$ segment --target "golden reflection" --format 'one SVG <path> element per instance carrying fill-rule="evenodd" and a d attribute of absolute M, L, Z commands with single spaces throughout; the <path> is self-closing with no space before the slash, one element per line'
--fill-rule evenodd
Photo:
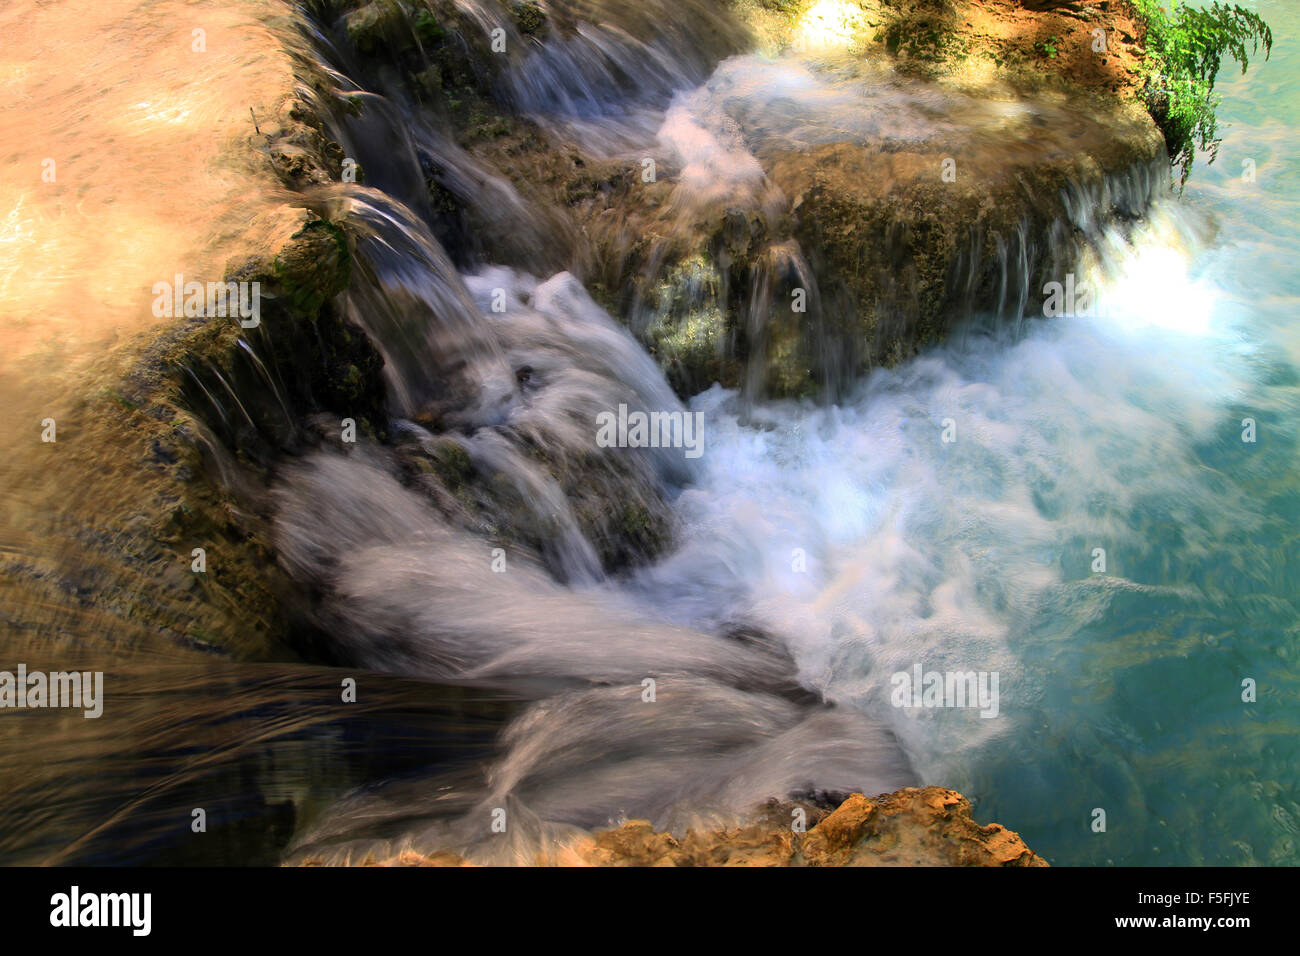
<path fill-rule="evenodd" d="M 104 347 L 131 341 L 155 322 L 148 307 L 152 283 L 177 272 L 218 279 L 227 257 L 257 220 L 274 219 L 284 198 L 266 163 L 259 167 L 249 108 L 272 118 L 293 92 L 291 64 L 267 20 L 286 11 L 279 0 L 236 0 L 219 4 L 173 0 L 17 0 L 0 7 L 0 91 L 0 155 L 7 172 L 0 187 L 0 375 L 38 384 L 101 356 Z"/>
<path fill-rule="evenodd" d="M 864 21 L 860 7 L 851 0 L 817 0 L 804 13 L 800 19 L 797 30 L 797 44 L 801 49 L 810 50 L 844 48 L 849 46 L 856 31 L 862 27 Z"/>

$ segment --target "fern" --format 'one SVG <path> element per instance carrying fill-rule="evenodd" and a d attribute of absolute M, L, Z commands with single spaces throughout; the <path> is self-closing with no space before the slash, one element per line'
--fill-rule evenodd
<path fill-rule="evenodd" d="M 1141 96 L 1165 137 L 1172 164 L 1181 169 L 1181 182 L 1185 184 L 1198 151 L 1206 153 L 1212 164 L 1221 144 L 1216 113 L 1220 100 L 1213 90 L 1224 57 L 1232 57 L 1246 73 L 1250 57 L 1262 48 L 1267 60 L 1273 44 L 1271 29 L 1257 13 L 1217 1 L 1205 9 L 1176 3 L 1168 9 L 1155 0 L 1132 0 L 1135 10 L 1145 23 L 1147 56 Z"/>

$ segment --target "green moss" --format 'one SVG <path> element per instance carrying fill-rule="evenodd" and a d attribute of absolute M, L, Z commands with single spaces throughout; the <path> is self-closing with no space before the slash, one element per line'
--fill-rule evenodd
<path fill-rule="evenodd" d="M 286 299 L 291 309 L 305 315 L 316 315 L 323 305 L 346 287 L 350 275 L 351 259 L 346 239 L 339 227 L 324 220 L 314 220 L 293 236 L 293 240 L 273 262 L 271 269 L 274 280 L 274 293 L 278 298 Z"/>
<path fill-rule="evenodd" d="M 439 443 L 430 459 L 434 471 L 450 491 L 457 492 L 472 479 L 475 473 L 475 469 L 469 455 L 461 445 L 450 439 Z"/>
<path fill-rule="evenodd" d="M 654 525 L 649 511 L 643 505 L 636 504 L 625 506 L 621 518 L 621 530 L 627 536 L 635 540 L 640 540 L 650 533 Z"/>
<path fill-rule="evenodd" d="M 766 345 L 765 382 L 767 392 L 772 395 L 790 398 L 813 397 L 816 391 L 816 384 L 813 378 L 802 339 L 801 330 L 794 322 L 774 327 L 769 325 L 769 340 Z"/>
<path fill-rule="evenodd" d="M 810 0 L 758 0 L 759 5 L 767 10 L 794 18 L 800 16 Z"/>
<path fill-rule="evenodd" d="M 919 15 L 912 11 L 896 14 L 893 19 L 883 23 L 873 38 L 875 42 L 883 42 L 889 54 L 930 66 L 966 58 L 969 54 L 968 40 L 959 34 L 955 17 L 949 8 Z"/>
<path fill-rule="evenodd" d="M 374 0 L 374 1 L 348 14 L 345 19 L 344 26 L 349 39 L 358 50 L 364 53 L 374 53 L 381 49 L 396 36 L 401 22 L 404 17 L 404 12 L 394 0 Z"/>
<path fill-rule="evenodd" d="M 725 377 L 723 363 L 728 330 L 728 317 L 721 305 L 722 277 L 709 259 L 701 254 L 683 260 L 668 272 L 652 294 L 657 320 L 645 333 L 646 344 L 664 366 L 672 384 L 679 394 L 691 393 Z"/>
<path fill-rule="evenodd" d="M 122 395 L 118 389 L 110 389 L 108 393 L 111 398 L 123 407 L 129 410 L 135 411 L 140 409 L 140 405 Z"/>
<path fill-rule="evenodd" d="M 413 23 L 417 36 L 423 44 L 435 44 L 446 37 L 447 32 L 434 15 L 432 11 L 427 8 L 420 8 L 416 13 L 413 19 Z"/>
<path fill-rule="evenodd" d="M 656 351 L 670 355 L 676 360 L 692 366 L 704 365 L 717 356 L 726 328 L 726 317 L 718 306 L 714 305 L 688 312 L 669 324 L 661 325 L 654 339 Z"/>
<path fill-rule="evenodd" d="M 545 31 L 547 23 L 546 14 L 538 4 L 525 0 L 525 2 L 515 4 L 512 9 L 512 14 L 516 24 L 521 33 L 528 36 L 539 36 Z"/>
<path fill-rule="evenodd" d="M 471 143 L 486 140 L 499 139 L 510 135 L 515 131 L 512 122 L 504 115 L 487 115 L 480 111 L 476 111 L 475 118 L 466 134 L 466 139 Z"/>

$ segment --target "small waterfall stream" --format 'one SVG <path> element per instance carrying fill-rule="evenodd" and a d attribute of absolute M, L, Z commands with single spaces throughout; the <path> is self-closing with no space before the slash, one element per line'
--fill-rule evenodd
<path fill-rule="evenodd" d="M 473 245 L 448 255 L 430 229 L 417 170 L 433 167 L 458 198 L 484 211 L 478 220 L 531 237 L 546 231 L 546 214 L 436 133 L 401 93 L 388 94 L 359 121 L 336 111 L 339 142 L 357 146 L 371 186 L 353 189 L 342 210 L 356 235 L 362 277 L 349 295 L 349 312 L 383 351 L 400 444 L 453 440 L 473 468 L 507 489 L 494 503 L 520 503 L 542 547 L 509 552 L 399 483 L 390 451 L 321 452 L 286 470 L 278 492 L 277 549 L 293 576 L 321 596 L 315 618 L 342 658 L 375 670 L 503 686 L 534 702 L 507 730 L 482 783 L 445 800 L 438 779 L 402 785 L 402 796 L 348 800 L 297 841 L 298 855 L 392 853 L 393 846 L 350 841 L 351 821 L 399 814 L 397 845 L 430 851 L 450 848 L 488 862 L 524 862 L 561 843 L 567 828 L 606 826 L 630 815 L 680 829 L 702 819 L 730 819 L 769 797 L 894 789 L 958 765 L 937 758 L 955 744 L 964 752 L 1005 731 L 1003 723 L 951 717 L 933 727 L 899 719 L 874 698 L 894 656 L 998 670 L 1012 682 L 1023 671 L 1007 644 L 1006 628 L 934 563 L 917 598 L 929 623 L 897 655 L 875 645 L 892 624 L 881 612 L 926 557 L 863 537 L 886 513 L 855 513 L 859 484 L 892 480 L 814 467 L 808 480 L 840 489 L 839 507 L 802 514 L 802 531 L 774 518 L 801 515 L 778 491 L 801 473 L 805 427 L 831 441 L 857 404 L 820 412 L 826 423 L 764 405 L 764 367 L 777 296 L 809 288 L 818 325 L 815 279 L 797 240 L 777 234 L 757 255 L 747 309 L 749 350 L 739 419 L 732 394 L 713 388 L 696 399 L 715 445 L 698 465 L 677 449 L 613 450 L 620 482 L 672 505 L 684 545 L 629 578 L 609 579 L 548 464 L 592 455 L 592 422 L 604 410 L 682 411 L 659 367 L 569 273 L 531 275 L 539 256 L 484 263 Z M 605 158 L 657 157 L 673 183 L 663 224 L 688 234 L 708 215 L 756 216 L 779 228 L 791 205 L 758 157 L 826 142 L 922 142 L 975 128 L 991 149 L 1014 118 L 1027 114 L 1065 140 L 1077 124 L 1046 104 L 982 102 L 811 61 L 732 56 L 708 76 L 691 44 L 671 33 L 647 45 L 606 29 L 577 28 L 567 41 L 535 47 L 506 70 L 501 95 L 555 134 Z M 1069 185 L 1061 198 L 1068 214 L 1035 246 L 1025 225 L 997 243 L 990 309 L 996 339 L 1012 350 L 1045 262 L 1093 257 L 1099 274 L 1120 268 L 1129 241 L 1113 218 L 1138 219 L 1167 188 L 1159 168 L 1138 165 L 1094 185 Z M 772 444 L 787 448 L 764 493 L 744 480 Z M 793 585 L 772 551 L 810 554 L 814 572 Z M 976 253 L 953 264 L 974 299 L 988 267 Z M 822 574 L 840 562 L 837 546 L 861 555 L 821 586 L 843 597 L 817 596 Z M 486 825 L 495 809 L 514 819 L 510 841 L 494 840 Z M 841 380 L 851 369 L 825 340 L 819 348 Z M 628 325 L 645 330 L 658 320 L 633 303 Z M 568 265 L 580 273 L 593 254 L 578 242 Z M 886 468 L 895 438 L 865 452 Z M 853 593 L 853 612 L 820 622 Z M 940 360 L 932 357 L 899 374 L 906 380 Z M 414 110 L 416 119 L 399 130 L 381 128 Z M 954 641 L 950 623 L 964 617 L 968 635 Z M 926 521 L 938 547 L 949 537 Z M 739 514 L 727 502 L 744 490 Z"/>
<path fill-rule="evenodd" d="M 1251 86 L 1242 121 L 1282 168 L 1270 185 L 1291 204 L 1280 227 L 1218 167 L 1178 198 L 1162 156 L 1033 191 L 1021 216 L 959 238 L 941 281 L 911 264 L 917 237 L 901 219 L 872 223 L 869 242 L 882 263 L 870 309 L 850 280 L 832 282 L 807 209 L 867 170 L 886 178 L 952 151 L 975 180 L 1088 149 L 1109 123 L 1054 98 L 954 91 L 816 48 L 766 56 L 730 15 L 706 0 L 553 0 L 547 40 L 488 0 L 455 0 L 463 24 L 505 37 L 501 63 L 465 79 L 545 145 L 536 154 L 590 170 L 590 192 L 627 200 L 586 222 L 492 159 L 518 142 L 486 133 L 476 147 L 453 135 L 449 97 L 428 92 L 433 26 L 399 15 L 379 29 L 393 55 L 362 49 L 365 35 L 310 4 L 290 42 L 308 101 L 361 178 L 306 188 L 302 202 L 345 231 L 354 271 L 338 304 L 382 356 L 388 420 L 381 436 L 339 443 L 332 422 L 297 423 L 283 398 L 270 329 L 241 340 L 289 435 L 265 500 L 277 562 L 293 581 L 296 622 L 321 665 L 112 661 L 134 707 L 68 740 L 46 785 L 61 796 L 39 812 L 40 785 L 10 789 L 30 825 L 0 838 L 0 855 L 21 862 L 171 862 L 166 815 L 213 785 L 229 789 L 245 858 L 213 862 L 344 860 L 450 849 L 483 864 L 557 860 L 566 839 L 634 817 L 671 829 L 734 821 L 769 798 L 817 800 L 932 783 L 960 789 L 1050 860 L 1083 863 L 1296 862 L 1300 754 L 1281 717 L 1234 738 L 1238 682 L 1273 665 L 1269 700 L 1294 700 L 1296 468 L 1299 352 L 1286 325 L 1300 295 L 1292 259 L 1300 177 Z M 897 707 L 891 678 L 915 668 L 1000 675 L 998 720 L 971 710 Z M 602 414 L 699 421 L 702 455 L 680 447 L 607 447 L 596 439 Z M 258 428 L 237 387 L 213 368 L 192 370 L 194 403 L 217 429 Z M 1129 836 L 1123 851 L 1088 844 L 1086 814 L 1103 805 Z M 1044 318 L 1047 279 L 1067 277 L 1093 301 Z M 343 716 L 323 703 L 343 675 L 362 678 L 364 706 Z M 1220 800 L 1238 816 L 1237 836 L 1199 833 L 1195 818 Z M 75 776 L 87 751 L 125 781 L 100 794 Z M 927 308 L 941 317 L 910 350 L 897 347 Z M 1258 421 L 1270 458 L 1239 440 L 1242 419 Z M 211 760 L 181 760 L 192 738 L 213 743 Z M 455 32 L 468 73 L 482 54 Z M 499 811 L 512 821 L 504 839 L 490 828 Z"/>

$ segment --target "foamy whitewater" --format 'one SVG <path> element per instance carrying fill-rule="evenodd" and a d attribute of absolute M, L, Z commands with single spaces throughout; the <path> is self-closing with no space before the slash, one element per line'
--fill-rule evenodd
<path fill-rule="evenodd" d="M 1125 269 L 1181 296 L 1162 316 L 1125 305 L 1124 278 L 1102 291 L 1103 319 L 1072 318 L 1028 324 L 1024 335 L 974 333 L 898 369 L 877 372 L 844 404 L 828 408 L 777 402 L 743 413 L 736 394 L 716 386 L 690 403 L 704 414 L 710 445 L 704 475 L 680 498 L 684 542 L 674 555 L 640 575 L 632 589 L 670 620 L 705 628 L 741 617 L 788 642 L 804 683 L 834 701 L 865 711 L 891 725 L 924 780 L 969 780 L 977 746 L 1030 731 L 1044 676 L 1026 657 L 1045 618 L 1063 611 L 1101 613 L 1117 592 L 1161 591 L 1125 575 L 1150 544 L 1131 520 L 1134 510 L 1160 499 L 1194 545 L 1204 548 L 1213 534 L 1190 504 L 1214 493 L 1195 463 L 1195 449 L 1230 424 L 1228 403 L 1247 383 L 1231 374 L 1232 335 L 1213 332 L 1214 291 L 1190 278 L 1184 254 L 1147 235 Z M 961 710 L 899 711 L 888 704 L 889 675 L 916 662 L 941 670 L 997 670 L 1010 713 L 1006 722 L 986 723 Z M 1249 509 L 1228 498 L 1214 520 L 1250 524 Z M 1094 547 L 1106 549 L 1107 573 L 1091 574 Z"/>
<path fill-rule="evenodd" d="M 714 385 L 680 407 L 643 349 L 566 274 L 545 279 L 493 266 L 456 278 L 441 259 L 419 284 L 402 277 L 440 316 L 427 364 L 452 368 L 467 393 L 489 396 L 461 413 L 458 439 L 480 471 L 492 467 L 537 501 L 566 543 L 550 556 L 511 555 L 508 574 L 488 570 L 484 541 L 443 525 L 426 504 L 386 474 L 382 457 L 320 455 L 294 471 L 280 490 L 279 546 L 295 576 L 323 590 L 323 624 L 346 653 L 375 669 L 511 687 L 532 702 L 507 729 L 485 779 L 411 781 L 345 800 L 296 840 L 299 853 L 363 854 L 375 845 L 357 834 L 376 819 L 401 819 L 397 845 L 455 849 L 483 862 L 525 862 L 574 831 L 639 816 L 678 830 L 704 819 L 730 819 L 768 797 L 941 783 L 969 794 L 982 818 L 1008 822 L 1049 859 L 1063 863 L 1294 862 L 1296 818 L 1296 739 L 1270 728 L 1265 709 L 1297 686 L 1278 665 L 1294 648 L 1296 575 L 1285 568 L 1296 521 L 1296 340 L 1281 321 L 1297 303 L 1294 270 L 1249 265 L 1297 245 L 1293 233 L 1265 235 L 1264 195 L 1231 188 L 1222 159 L 1184 198 L 1161 190 L 1136 229 L 1095 233 L 1095 196 L 1070 195 L 1071 218 L 1094 239 L 1065 289 L 1089 289 L 1087 311 L 1014 322 L 977 316 L 943 344 L 894 369 L 875 371 L 832 406 L 760 400 Z M 676 178 L 673 201 L 682 211 L 723 200 L 771 210 L 789 201 L 764 178 L 761 151 L 848 137 L 904 140 L 945 135 L 944 115 L 960 115 L 993 136 L 1004 119 L 1033 105 L 975 103 L 793 60 L 732 56 L 700 85 L 677 91 L 662 112 L 638 102 L 612 132 L 598 120 L 618 112 L 596 81 L 560 108 L 524 94 L 545 63 L 533 58 L 518 75 L 520 98 L 596 150 L 658 156 Z M 672 494 L 678 532 L 670 554 L 616 581 L 604 578 L 566 503 L 527 456 L 518 436 L 579 453 L 600 413 L 626 406 L 700 417 L 701 450 L 627 448 L 640 475 Z M 978 674 L 986 706 L 895 706 L 894 674 Z M 385 342 L 386 266 L 371 254 L 377 291 L 356 317 Z M 474 302 L 482 320 L 463 333 L 434 297 Z M 1241 681 L 1265 675 L 1274 683 L 1258 710 L 1242 716 Z M 485 839 L 483 821 L 497 807 L 523 822 L 506 841 Z M 427 365 L 401 367 L 396 395 L 416 394 Z M 1103 807 L 1119 840 L 1091 840 L 1094 809 Z M 1193 822 L 1221 805 L 1237 827 L 1206 829 Z M 1295 160 L 1268 187 L 1290 195 L 1294 211 Z M 522 398 L 500 383 L 523 365 L 531 378 Z M 618 47 L 631 65 L 666 54 Z M 1007 285 L 1006 308 L 1028 291 Z M 504 310 L 487 301 L 505 288 Z"/>
<path fill-rule="evenodd" d="M 199 291 L 250 323 L 240 343 L 281 405 L 288 444 L 264 498 L 232 458 L 226 476 L 268 523 L 304 663 L 270 663 L 162 647 L 120 656 L 92 617 L 83 661 L 68 662 L 33 644 L 4 707 L 39 707 L 39 723 L 5 736 L 0 860 L 29 864 L 265 864 L 449 849 L 481 864 L 559 861 L 569 839 L 635 817 L 672 830 L 735 822 L 772 797 L 820 802 L 923 783 L 956 788 L 1054 865 L 1300 864 L 1300 333 L 1299 47 L 1280 45 L 1261 70 L 1219 76 L 1225 140 L 1215 165 L 1198 164 L 1183 195 L 1171 190 L 1162 164 L 1115 171 L 1103 184 L 1065 186 L 1065 215 L 1037 249 L 1026 225 L 952 264 L 988 299 L 937 348 L 855 378 L 868 353 L 820 322 L 835 307 L 790 226 L 800 172 L 781 162 L 827 144 L 886 152 L 928 143 L 959 153 L 964 176 L 999 171 L 1014 141 L 1024 163 L 1108 132 L 1098 118 L 1059 103 L 951 91 L 848 57 L 840 5 L 810 4 L 794 51 L 762 56 L 714 0 L 575 0 L 573 28 L 527 38 L 495 2 L 456 0 L 478 27 L 507 31 L 494 97 L 547 137 L 636 178 L 655 171 L 654 203 L 595 238 L 454 136 L 385 57 L 360 55 L 328 3 L 300 30 L 286 19 L 264 43 L 282 44 L 302 75 L 301 94 L 365 179 L 313 188 L 303 201 L 348 231 L 353 279 L 335 304 L 384 357 L 388 439 L 337 443 L 334 420 L 297 421 L 278 388 L 276 324 L 258 318 L 255 289 L 194 287 L 171 266 L 157 271 L 156 318 L 200 310 Z M 722 286 L 718 263 L 696 261 L 642 277 L 670 293 L 620 299 L 592 282 L 597 242 L 644 250 L 647 271 L 675 262 L 673 243 L 732 218 L 767 224 L 750 236 L 747 289 Z M 657 328 L 725 312 L 745 325 L 738 390 L 665 374 Z M 821 403 L 765 399 L 770 306 L 793 287 L 806 289 Z M 35 673 L 104 675 L 90 699 L 18 696 Z M 1025 315 L 1036 265 L 1065 266 L 1082 251 L 1048 315 Z M 1280 37 L 1300 35 L 1300 7 L 1277 0 L 1253 3 Z M 110 575 L 90 560 L 66 590 L 79 615 Z M 235 381 L 193 411 L 248 422 Z M 13 265 L 38 301 L 85 284 L 49 282 L 21 255 Z M 209 809 L 208 839 L 177 828 L 176 807 Z M 95 112 L 83 141 L 115 144 L 117 118 Z M 131 615 L 134 592 L 103 591 L 105 620 Z M 274 198 L 221 194 L 220 208 L 241 215 Z M 218 130 L 236 113 L 222 97 L 196 115 Z M 621 552 L 641 515 L 672 520 Z M 87 120 L 84 88 L 58 91 Z M 205 88 L 232 97 L 233 78 L 222 71 Z M 340 682 L 352 677 L 357 701 L 339 705 Z M 148 242 L 139 264 L 176 253 Z M 46 565 L 19 561 L 36 580 Z"/>

